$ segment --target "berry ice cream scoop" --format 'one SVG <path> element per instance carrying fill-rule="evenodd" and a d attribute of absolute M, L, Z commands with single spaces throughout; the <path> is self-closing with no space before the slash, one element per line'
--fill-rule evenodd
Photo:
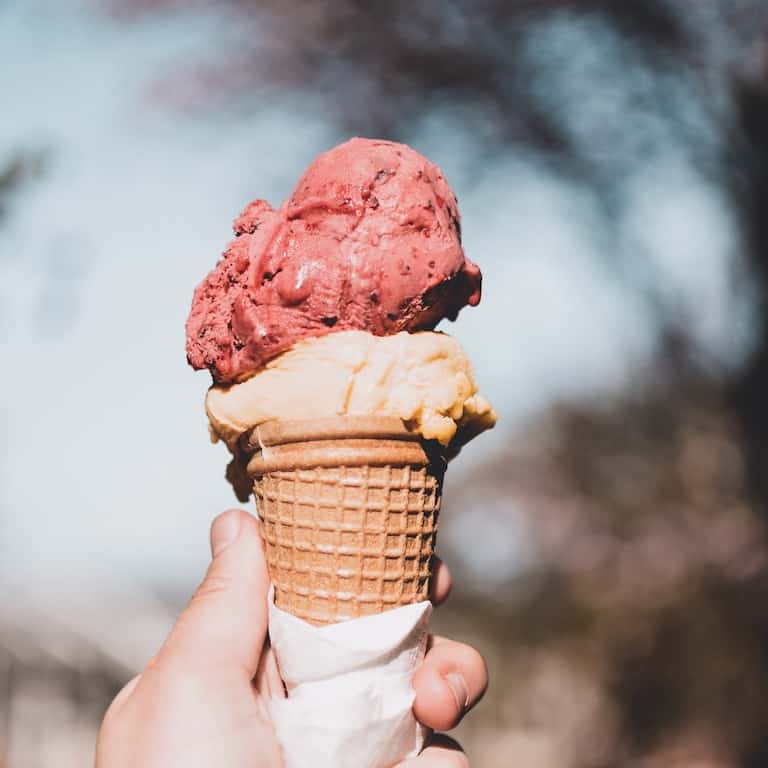
<path fill-rule="evenodd" d="M 209 368 L 216 383 L 225 384 L 245 379 L 299 341 L 345 330 L 362 330 L 380 336 L 434 328 L 444 318 L 454 319 L 462 307 L 480 302 L 481 274 L 477 266 L 466 258 L 462 246 L 456 197 L 437 167 L 408 146 L 388 141 L 355 138 L 320 155 L 307 169 L 290 198 L 277 210 L 261 199 L 249 204 L 234 223 L 235 237 L 216 266 L 196 290 L 186 328 L 188 361 L 194 368 Z"/>

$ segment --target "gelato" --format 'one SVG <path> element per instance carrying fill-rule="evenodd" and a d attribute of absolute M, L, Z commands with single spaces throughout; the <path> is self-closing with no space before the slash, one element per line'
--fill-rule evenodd
<path fill-rule="evenodd" d="M 239 384 L 211 387 L 206 398 L 206 408 L 213 435 L 227 442 L 233 452 L 241 435 L 272 419 L 320 418 L 338 415 L 369 414 L 398 416 L 413 430 L 446 446 L 453 442 L 454 448 L 464 439 L 492 426 L 496 417 L 489 403 L 478 393 L 469 361 L 459 344 L 450 336 L 436 332 L 402 333 L 386 337 L 377 337 L 363 331 L 347 331 L 301 342 L 268 363 L 265 369 Z"/>
<path fill-rule="evenodd" d="M 355 138 L 319 156 L 309 167 L 289 199 L 277 210 L 261 199 L 250 203 L 233 225 L 236 236 L 217 265 L 196 290 L 186 328 L 188 361 L 194 368 L 208 368 L 217 384 L 242 380 L 300 341 L 346 330 L 361 330 L 379 336 L 434 328 L 444 317 L 454 319 L 463 306 L 480 302 L 480 269 L 465 257 L 461 244 L 457 201 L 439 169 L 411 148 L 394 142 Z"/>

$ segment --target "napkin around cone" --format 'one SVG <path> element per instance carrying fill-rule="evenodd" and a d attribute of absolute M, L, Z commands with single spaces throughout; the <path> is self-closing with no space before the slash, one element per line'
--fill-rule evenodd
<path fill-rule="evenodd" d="M 411 683 L 413 674 L 424 659 L 432 604 L 424 601 L 370 616 L 318 627 L 276 608 L 272 590 L 269 597 L 269 627 L 271 642 L 287 692 L 287 699 L 272 699 L 271 711 L 278 738 L 283 748 L 286 768 L 389 768 L 399 761 L 417 755 L 423 746 L 427 730 L 417 722 L 412 712 L 414 693 Z"/>

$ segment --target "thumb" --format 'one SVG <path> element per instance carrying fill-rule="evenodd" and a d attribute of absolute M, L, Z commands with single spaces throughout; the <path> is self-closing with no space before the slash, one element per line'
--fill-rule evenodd
<path fill-rule="evenodd" d="M 241 510 L 230 510 L 216 517 L 211 528 L 211 546 L 213 558 L 205 577 L 185 610 L 180 616 L 158 656 L 158 660 L 173 657 L 176 662 L 188 667 L 189 673 L 214 668 L 219 671 L 226 668 L 243 671 L 250 679 L 255 675 L 266 638 L 267 624 L 267 597 L 269 582 L 258 521 L 253 516 Z"/>

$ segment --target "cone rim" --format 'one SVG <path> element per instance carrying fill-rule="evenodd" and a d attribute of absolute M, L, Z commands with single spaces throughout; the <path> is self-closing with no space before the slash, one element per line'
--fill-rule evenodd
<path fill-rule="evenodd" d="M 416 431 L 409 429 L 406 422 L 397 416 L 375 415 L 339 415 L 337 416 L 300 419 L 277 419 L 268 421 L 256 426 L 251 432 L 248 439 L 248 447 L 254 451 L 262 450 L 265 445 L 269 447 L 293 443 L 313 442 L 322 440 L 369 439 L 399 440 L 415 442 L 422 442 L 422 436 Z"/>

